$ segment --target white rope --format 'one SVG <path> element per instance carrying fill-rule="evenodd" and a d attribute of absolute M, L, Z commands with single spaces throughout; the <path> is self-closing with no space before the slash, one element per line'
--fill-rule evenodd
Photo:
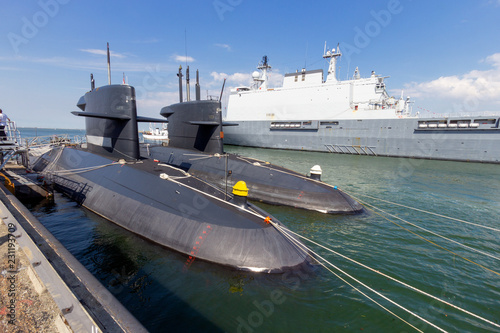
<path fill-rule="evenodd" d="M 356 264 L 371 271 L 376 273 L 384 277 L 394 281 L 406 287 L 424 295 L 434 299 L 467 314 L 472 316 L 496 327 L 500 327 L 500 325 L 460 307 L 439 298 L 433 295 L 419 289 L 410 285 L 391 276 L 370 267 L 346 256 L 339 253 L 316 242 L 303 236 L 288 229 L 282 227 L 278 225 L 276 229 L 282 229 L 296 236 L 306 240 L 330 252 L 335 254 Z"/>
<path fill-rule="evenodd" d="M 109 166 L 115 165 L 119 165 L 119 163 L 108 163 L 110 164 L 106 164 L 97 166 L 87 167 L 76 169 L 55 170 L 52 171 L 42 172 L 45 173 L 57 175 L 63 175 L 76 174 L 83 173 L 95 170 Z"/>
<path fill-rule="evenodd" d="M 468 249 L 479 253 L 497 260 L 500 260 L 500 258 L 469 246 L 441 235 L 437 233 L 410 222 L 403 219 L 397 216 L 387 212 L 382 209 L 375 206 L 362 201 L 358 199 L 355 200 L 357 200 L 364 204 L 380 211 L 390 216 L 415 227 L 430 233 L 446 240 Z"/>
<path fill-rule="evenodd" d="M 65 147 L 63 145 L 56 153 L 55 157 L 54 158 L 46 167 L 42 173 L 43 174 L 50 174 L 53 170 L 55 167 L 57 162 L 60 158 Z"/>
<path fill-rule="evenodd" d="M 63 146 L 57 153 L 55 157 L 41 173 L 48 175 L 63 175 L 76 174 L 83 173 L 95 170 L 109 166 L 118 165 L 133 164 L 142 163 L 142 161 L 126 162 L 123 160 L 116 162 L 114 161 L 110 163 L 96 166 L 92 166 L 72 169 L 68 169 L 54 170 L 56 164 L 60 158 L 65 147 Z"/>
<path fill-rule="evenodd" d="M 185 171 L 177 167 L 172 166 L 168 164 L 162 163 L 158 163 L 158 166 L 161 166 L 168 167 L 175 170 L 180 172 L 184 174 L 187 177 L 191 177 L 191 175 Z"/>
<path fill-rule="evenodd" d="M 433 215 L 444 218 L 459 222 L 468 224 L 487 229 L 495 231 L 500 232 L 500 229 L 492 227 L 482 225 L 467 221 L 455 218 L 440 214 L 420 209 L 401 204 L 385 200 L 371 196 L 367 195 L 360 195 L 366 197 L 391 204 L 410 209 L 428 214 Z"/>
<path fill-rule="evenodd" d="M 292 173 L 291 170 L 281 167 L 286 170 L 275 169 L 270 167 L 269 165 L 273 165 L 268 162 L 262 161 L 256 159 L 252 159 L 260 163 L 264 163 L 264 165 L 260 164 L 255 164 L 255 162 L 252 162 L 240 156 L 236 156 L 236 158 L 248 163 L 249 164 L 259 167 L 266 168 L 271 171 L 278 172 L 289 175 L 295 176 L 295 177 L 318 183 L 322 184 L 326 186 L 331 187 L 335 189 L 340 190 L 339 188 L 333 185 L 324 182 L 319 180 L 313 179 L 299 173 Z M 284 171 L 287 170 L 289 171 Z"/>
<path fill-rule="evenodd" d="M 281 232 L 284 236 L 288 238 L 293 242 L 300 245 L 295 245 L 301 247 L 303 251 L 306 250 L 313 254 L 340 272 L 364 287 L 410 314 L 430 325 L 442 332 L 447 332 L 438 326 L 429 321 L 399 304 L 373 289 L 336 266 L 315 252 L 311 249 L 295 240 L 295 239 L 287 234 L 284 230 L 289 231 L 288 229 L 281 227 L 273 222 L 271 222 L 276 229 Z M 355 290 L 363 295 L 386 311 L 410 326 L 421 333 L 422 331 L 417 328 L 394 313 L 367 295 L 337 274 L 330 269 L 326 267 L 323 263 L 319 262 L 326 269 L 344 282 L 350 286 Z"/>
<path fill-rule="evenodd" d="M 178 181 L 177 180 L 170 177 L 169 177 L 164 180 L 166 180 L 171 181 L 197 192 L 201 193 L 202 195 L 210 197 L 218 201 L 223 202 L 245 212 L 247 212 L 255 216 L 263 219 L 264 220 L 267 218 L 261 214 L 260 214 L 252 209 L 245 209 L 233 203 L 217 197 L 215 196 L 188 185 Z M 208 183 L 204 182 L 205 184 L 209 185 L 216 190 L 222 193 L 222 191 L 216 187 Z M 174 168 L 174 167 L 167 165 L 163 165 L 162 163 L 162 166 L 168 166 L 172 168 Z M 197 179 L 203 182 L 203 181 L 198 178 L 195 179 Z M 246 208 L 250 208 L 250 205 L 249 207 Z M 192 177 L 191 174 L 190 177 Z"/>

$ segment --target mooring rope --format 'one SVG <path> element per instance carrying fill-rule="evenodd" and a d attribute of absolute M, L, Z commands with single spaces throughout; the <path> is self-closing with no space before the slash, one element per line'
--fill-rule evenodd
<path fill-rule="evenodd" d="M 371 211 L 390 222 L 403 229 L 411 233 L 425 241 L 448 252 L 471 263 L 480 267 L 488 271 L 500 276 L 500 273 L 482 265 L 476 262 L 446 248 L 420 235 L 415 232 L 410 230 L 391 220 L 390 219 L 369 207 L 368 207 Z M 372 206 L 372 205 L 364 203 L 363 201 L 357 198 L 353 197 L 354 198 L 360 202 L 368 206 Z M 396 218 L 400 219 L 399 217 L 395 216 Z M 402 220 L 408 223 L 410 223 L 404 220 Z M 380 210 L 382 209 L 376 208 Z M 468 246 L 462 245 L 466 247 Z M 443 238 L 445 238 L 444 235 Z"/>
<path fill-rule="evenodd" d="M 369 290 L 379 296 L 383 298 L 389 302 L 395 305 L 401 309 L 435 328 L 442 332 L 447 332 L 438 326 L 408 309 L 360 281 L 341 269 L 330 262 L 318 254 L 308 247 L 294 239 L 294 238 L 287 234 L 288 229 L 282 227 L 273 222 L 271 222 L 276 229 L 280 232 L 293 243 L 304 251 L 311 253 L 316 257 L 322 260 L 332 267 L 351 279 Z M 403 319 L 367 295 L 340 276 L 324 265 L 322 262 L 318 261 L 322 266 L 337 277 L 350 286 L 355 290 L 363 295 L 386 311 L 410 326 L 421 333 L 422 331 L 417 328 L 413 325 Z M 306 238 L 297 234 L 300 238 L 308 239 Z"/>
<path fill-rule="evenodd" d="M 115 165 L 119 165 L 119 163 L 114 162 L 112 163 L 102 165 L 87 167 L 79 168 L 75 169 L 55 170 L 43 171 L 42 173 L 61 175 L 76 174 L 83 173 L 95 170 L 109 166 Z"/>
<path fill-rule="evenodd" d="M 472 316 L 485 322 L 492 325 L 500 328 L 500 325 L 493 322 L 474 313 L 462 308 L 442 299 L 417 288 L 408 284 L 389 275 L 366 265 L 348 257 L 325 246 L 312 240 L 305 237 L 291 230 L 278 225 L 276 225 L 276 228 L 285 233 L 289 233 L 294 235 L 305 240 L 330 252 L 354 263 L 360 266 L 378 274 L 382 276 L 398 283 L 421 294 L 443 303 L 460 311 Z M 314 253 L 313 251 L 310 252 Z"/>
<path fill-rule="evenodd" d="M 356 199 L 364 205 L 369 206 L 374 209 L 381 211 L 381 212 L 399 220 L 420 229 L 451 242 L 468 249 L 490 257 L 497 260 L 500 260 L 500 257 L 495 256 L 493 255 L 474 248 L 444 236 L 413 223 L 406 220 L 388 212 L 387 212 L 380 208 L 368 203 L 362 201 L 358 199 Z"/>
<path fill-rule="evenodd" d="M 413 207 L 393 202 L 382 199 L 375 197 L 363 194 L 362 196 L 387 203 L 398 206 L 413 210 L 440 217 L 459 222 L 476 226 L 478 227 L 500 232 L 500 229 L 479 224 L 459 219 L 440 214 L 428 211 Z"/>
<path fill-rule="evenodd" d="M 54 158 L 41 173 L 47 175 L 66 175 L 83 173 L 92 171 L 100 169 L 105 167 L 117 165 L 133 164 L 142 163 L 142 161 L 138 161 L 128 162 L 122 159 L 118 161 L 114 161 L 110 163 L 100 165 L 84 167 L 80 168 L 55 170 L 55 166 L 61 157 L 65 147 L 63 145 L 62 148 L 58 150 Z"/>

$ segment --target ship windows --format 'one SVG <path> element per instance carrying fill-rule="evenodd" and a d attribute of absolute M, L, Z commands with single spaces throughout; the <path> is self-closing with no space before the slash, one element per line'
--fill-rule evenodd
<path fill-rule="evenodd" d="M 480 128 L 480 124 L 482 124 L 478 119 L 474 122 L 470 119 L 451 119 L 448 124 L 446 120 L 434 120 L 418 121 L 418 129 L 439 129 L 443 130 L 450 129 L 466 129 L 473 128 L 475 129 Z"/>
<path fill-rule="evenodd" d="M 296 129 L 301 127 L 301 123 L 299 122 L 272 122 L 270 126 L 271 129 Z"/>
<path fill-rule="evenodd" d="M 377 83 L 375 89 L 377 93 L 380 93 L 384 91 L 385 89 L 385 83 L 381 82 L 382 83 Z"/>
<path fill-rule="evenodd" d="M 321 120 L 320 125 L 337 125 L 340 123 L 337 121 L 322 121 Z"/>
<path fill-rule="evenodd" d="M 463 119 L 459 120 L 450 120 L 449 128 L 450 126 L 451 128 L 453 124 L 453 127 L 464 128 L 468 128 L 471 121 L 470 119 Z"/>
<path fill-rule="evenodd" d="M 271 130 L 301 130 L 299 129 L 306 130 L 317 130 L 319 126 L 318 127 L 319 123 L 318 121 L 306 121 L 302 122 L 298 121 L 286 121 L 282 122 L 271 122 L 270 127 Z"/>
<path fill-rule="evenodd" d="M 481 124 L 490 124 L 494 125 L 496 123 L 496 119 L 476 119 L 475 122 Z"/>

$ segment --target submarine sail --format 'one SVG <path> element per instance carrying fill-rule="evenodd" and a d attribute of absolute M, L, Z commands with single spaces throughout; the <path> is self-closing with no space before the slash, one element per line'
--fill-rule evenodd
<path fill-rule="evenodd" d="M 140 157 L 139 150 L 137 122 L 158 120 L 137 116 L 134 87 L 127 85 L 109 85 L 92 90 L 81 97 L 77 105 L 83 111 L 73 112 L 79 116 L 84 116 L 86 120 L 87 146 L 76 146 L 56 147 L 41 157 L 32 169 L 52 180 L 58 189 L 85 207 L 124 228 L 159 244 L 187 255 L 189 260 L 200 259 L 238 269 L 271 273 L 279 273 L 308 262 L 308 254 L 299 248 L 297 241 L 287 238 L 268 221 L 282 225 L 279 221 L 262 210 L 250 204 L 238 205 L 233 202 L 232 196 L 180 169 L 153 159 Z"/>

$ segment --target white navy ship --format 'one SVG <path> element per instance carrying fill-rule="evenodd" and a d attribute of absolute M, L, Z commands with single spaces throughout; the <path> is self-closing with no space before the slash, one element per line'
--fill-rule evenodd
<path fill-rule="evenodd" d="M 224 143 L 232 145 L 338 153 L 450 160 L 495 163 L 500 163 L 500 116 L 482 116 L 422 118 L 412 114 L 412 102 L 409 97 L 394 98 L 388 94 L 383 77 L 372 72 L 370 77 L 362 78 L 357 67 L 351 80 L 337 80 L 336 71 L 337 58 L 341 56 L 340 47 L 324 53 L 323 58 L 330 60 L 326 80 L 321 69 L 296 71 L 285 75 L 282 87 L 272 89 L 268 85 L 268 73 L 271 68 L 265 55 L 253 75 L 253 86 L 232 88 L 228 101 L 226 122 L 239 125 L 224 128 Z"/>

